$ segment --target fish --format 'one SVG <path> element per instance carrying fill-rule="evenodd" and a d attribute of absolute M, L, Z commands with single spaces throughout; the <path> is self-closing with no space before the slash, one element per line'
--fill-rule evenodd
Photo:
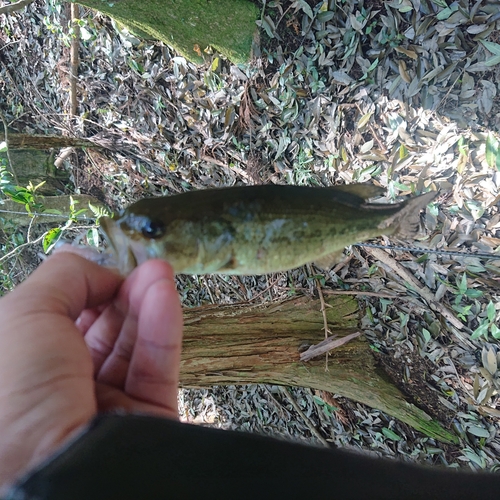
<path fill-rule="evenodd" d="M 196 190 L 169 196 L 141 199 L 114 216 L 101 218 L 100 226 L 115 256 L 120 273 L 127 275 L 137 266 L 149 259 L 159 258 L 168 261 L 176 274 L 206 274 L 259 275 L 289 270 L 313 261 L 324 268 L 337 262 L 345 247 L 382 235 L 414 236 L 418 232 L 420 210 L 433 200 L 437 193 L 433 191 L 393 204 L 369 203 L 365 200 L 382 194 L 384 190 L 376 185 L 352 184 L 329 187 L 312 187 L 285 185 L 262 185 Z"/>

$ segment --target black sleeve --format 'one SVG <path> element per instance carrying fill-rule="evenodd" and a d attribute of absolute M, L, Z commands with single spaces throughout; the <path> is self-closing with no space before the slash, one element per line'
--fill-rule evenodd
<path fill-rule="evenodd" d="M 148 500 L 172 498 L 222 499 L 263 498 L 310 499 L 392 499 L 487 500 L 500 498 L 500 475 L 467 473 L 437 468 L 415 466 L 395 461 L 371 458 L 343 451 L 310 447 L 255 435 L 200 427 L 154 417 L 138 415 L 104 415 L 95 419 L 87 430 L 12 488 L 5 500 L 113 500 Z"/>

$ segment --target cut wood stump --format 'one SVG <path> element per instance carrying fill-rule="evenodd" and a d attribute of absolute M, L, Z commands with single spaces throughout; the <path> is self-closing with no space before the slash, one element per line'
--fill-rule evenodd
<path fill-rule="evenodd" d="M 456 443 L 459 439 L 423 411 L 407 401 L 400 391 L 377 365 L 365 337 L 361 336 L 331 351 L 329 359 L 329 371 L 325 370 L 324 357 L 304 363 L 300 361 L 301 351 L 308 346 L 317 344 L 324 340 L 323 325 L 320 301 L 309 297 L 299 297 L 281 303 L 262 306 L 249 305 L 209 306 L 184 310 L 185 327 L 181 369 L 181 385 L 195 387 L 206 387 L 218 385 L 261 383 L 305 387 L 322 390 L 341 395 L 380 410 L 398 419 L 430 437 L 449 443 Z M 327 299 L 329 306 L 326 310 L 330 330 L 340 338 L 358 331 L 359 312 L 356 298 L 348 296 L 334 296 Z"/>

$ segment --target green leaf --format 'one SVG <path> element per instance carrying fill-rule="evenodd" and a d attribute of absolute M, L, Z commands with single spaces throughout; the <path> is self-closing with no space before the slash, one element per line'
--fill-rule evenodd
<path fill-rule="evenodd" d="M 486 140 L 486 161 L 489 166 L 493 168 L 495 167 L 500 171 L 500 159 L 499 142 L 492 133 L 489 133 Z"/>
<path fill-rule="evenodd" d="M 297 3 L 306 15 L 312 19 L 314 18 L 313 12 L 311 8 L 308 3 L 304 0 L 297 0 Z"/>
<path fill-rule="evenodd" d="M 397 441 L 401 440 L 401 437 L 391 430 L 391 429 L 384 427 L 383 429 L 382 427 L 382 432 L 387 438 L 392 440 Z"/>
<path fill-rule="evenodd" d="M 430 341 L 432 337 L 430 332 L 427 329 L 423 328 L 422 331 L 422 335 L 426 344 Z"/>
<path fill-rule="evenodd" d="M 379 60 L 377 57 L 372 63 L 367 70 L 367 74 L 368 73 L 374 70 L 377 66 L 379 62 Z"/>
<path fill-rule="evenodd" d="M 331 11 L 327 11 L 323 12 L 320 12 L 317 17 L 318 21 L 321 22 L 327 22 L 331 20 L 335 15 L 335 13 Z"/>
<path fill-rule="evenodd" d="M 492 57 L 484 61 L 485 66 L 489 67 L 494 66 L 498 64 L 500 64 L 500 56 L 498 55 L 494 56 L 492 56 Z"/>
<path fill-rule="evenodd" d="M 486 308 L 488 320 L 491 322 L 494 322 L 496 315 L 496 311 L 494 303 L 491 301 L 489 301 L 487 308 Z"/>
<path fill-rule="evenodd" d="M 484 40 L 480 40 L 480 41 L 485 47 L 490 52 L 495 55 L 500 56 L 500 44 Z"/>
<path fill-rule="evenodd" d="M 99 247 L 99 233 L 97 229 L 98 228 L 93 227 L 87 231 L 87 240 L 88 244 L 94 247 Z"/>
<path fill-rule="evenodd" d="M 466 293 L 467 289 L 467 278 L 465 273 L 463 273 L 461 278 L 459 282 L 459 279 L 457 275 L 456 281 L 458 289 L 460 294 L 463 295 Z"/>
<path fill-rule="evenodd" d="M 432 4 L 433 3 L 439 6 L 446 8 L 448 7 L 447 3 L 443 0 L 432 0 Z"/>
<path fill-rule="evenodd" d="M 471 425 L 467 427 L 467 432 L 474 435 L 478 437 L 482 437 L 489 438 L 490 434 L 488 430 L 484 428 L 476 426 Z"/>
<path fill-rule="evenodd" d="M 454 12 L 458 10 L 458 5 L 454 2 L 451 6 L 446 8 L 439 12 L 436 16 L 437 19 L 442 21 L 448 19 L 453 13 Z"/>
<path fill-rule="evenodd" d="M 483 296 L 483 292 L 481 290 L 471 289 L 467 289 L 465 293 L 466 296 L 472 299 L 476 299 L 481 297 Z"/>
<path fill-rule="evenodd" d="M 30 193 L 27 189 L 16 186 L 5 186 L 4 189 L 4 193 L 8 196 L 15 202 L 20 203 L 26 205 L 34 202 L 34 198 L 31 192 Z"/>
<path fill-rule="evenodd" d="M 8 148 L 7 147 L 7 143 L 5 141 L 1 141 L 3 142 L 0 142 L 0 153 L 6 152 Z"/>
<path fill-rule="evenodd" d="M 500 339 L 500 328 L 497 327 L 494 323 L 490 325 L 490 331 L 492 336 L 496 339 Z"/>
<path fill-rule="evenodd" d="M 482 336 L 487 336 L 489 325 L 489 323 L 485 322 L 484 322 L 477 327 L 471 335 L 471 339 L 477 339 Z"/>
<path fill-rule="evenodd" d="M 59 228 L 54 228 L 49 231 L 46 234 L 43 239 L 43 249 L 46 254 L 50 252 L 60 238 L 62 234 L 62 230 Z"/>

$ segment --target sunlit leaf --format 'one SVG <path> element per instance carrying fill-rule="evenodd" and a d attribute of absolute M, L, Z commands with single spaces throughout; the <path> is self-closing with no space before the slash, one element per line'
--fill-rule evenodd
<path fill-rule="evenodd" d="M 365 114 L 358 120 L 357 127 L 359 129 L 362 129 L 370 120 L 373 114 L 373 112 L 369 112 Z"/>
<path fill-rule="evenodd" d="M 81 27 L 80 30 L 80 36 L 82 40 L 86 41 L 92 38 L 92 34 L 84 27 Z"/>
<path fill-rule="evenodd" d="M 62 234 L 62 230 L 59 228 L 54 228 L 49 231 L 46 234 L 43 239 L 43 249 L 46 254 L 50 252 L 60 238 Z"/>
<path fill-rule="evenodd" d="M 494 168 L 495 167 L 500 170 L 500 151 L 499 142 L 492 133 L 489 133 L 486 140 L 486 150 L 485 154 L 487 163 L 490 167 Z"/>

